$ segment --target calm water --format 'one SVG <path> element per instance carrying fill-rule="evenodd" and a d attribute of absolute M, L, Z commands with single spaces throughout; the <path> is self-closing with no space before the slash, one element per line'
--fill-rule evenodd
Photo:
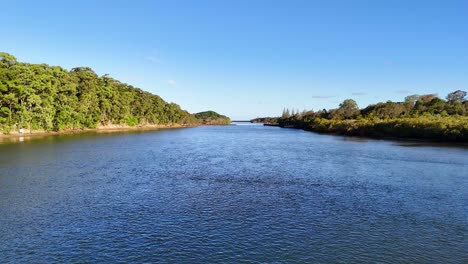
<path fill-rule="evenodd" d="M 468 263 L 468 148 L 404 144 L 388 141 L 362 140 L 322 135 L 296 130 L 248 125 L 244 126 L 207 127 L 134 133 L 68 135 L 0 145 L 0 263 L 102 262 L 128 262 L 209 263 L 218 262 L 307 263 Z"/>

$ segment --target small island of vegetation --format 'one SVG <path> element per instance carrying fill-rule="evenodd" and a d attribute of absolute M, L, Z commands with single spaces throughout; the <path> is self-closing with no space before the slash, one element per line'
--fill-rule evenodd
<path fill-rule="evenodd" d="M 331 133 L 343 135 L 372 137 L 377 138 L 407 138 L 437 141 L 468 142 L 468 103 L 465 91 L 457 90 L 447 95 L 446 101 L 433 94 L 407 96 L 403 102 L 395 102 L 389 101 L 370 105 L 363 109 L 359 109 L 357 103 L 352 99 L 344 100 L 337 109 L 314 111 L 294 111 L 284 110 L 281 117 L 275 118 L 257 118 L 251 122 L 262 122 L 268 125 L 276 125 L 287 128 L 297 128 L 322 133 Z"/>
<path fill-rule="evenodd" d="M 229 125 L 231 122 L 230 118 L 227 117 L 223 115 L 221 115 L 213 111 L 203 111 L 205 112 L 201 112 L 194 114 L 197 119 L 201 121 L 203 125 Z"/>

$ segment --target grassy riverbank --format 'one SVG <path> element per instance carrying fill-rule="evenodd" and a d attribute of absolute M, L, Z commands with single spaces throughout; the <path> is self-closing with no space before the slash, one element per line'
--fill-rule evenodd
<path fill-rule="evenodd" d="M 279 126 L 297 128 L 320 133 L 330 133 L 342 135 L 371 137 L 376 138 L 399 138 L 418 139 L 436 141 L 468 142 L 468 117 L 460 116 L 440 117 L 442 116 L 426 116 L 414 118 L 408 117 L 404 118 L 384 119 L 359 119 L 337 120 L 332 120 L 321 118 L 316 118 L 309 120 L 280 119 Z"/>

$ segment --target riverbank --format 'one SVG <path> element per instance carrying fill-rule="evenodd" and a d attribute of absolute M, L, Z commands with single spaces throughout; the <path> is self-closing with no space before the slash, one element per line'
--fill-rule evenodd
<path fill-rule="evenodd" d="M 382 139 L 399 139 L 436 142 L 447 142 L 468 144 L 468 118 L 462 117 L 455 118 L 453 117 L 420 117 L 418 118 L 399 118 L 384 120 L 369 120 L 365 119 L 357 120 L 333 120 L 318 118 L 311 120 L 281 120 L 279 126 L 283 128 L 293 128 L 320 133 L 348 136 L 352 136 Z"/>
<path fill-rule="evenodd" d="M 71 129 L 56 131 L 34 130 L 30 131 L 26 129 L 22 135 L 19 131 L 13 131 L 8 134 L 0 134 L 0 142 L 5 141 L 24 141 L 25 139 L 29 139 L 50 136 L 58 135 L 75 134 L 88 132 L 107 133 L 119 132 L 132 131 L 144 131 L 164 129 L 189 128 L 199 126 L 197 125 L 182 125 L 178 124 L 156 125 L 152 125 L 152 124 L 136 126 L 120 125 L 101 125 L 94 129 L 89 128 L 81 129 Z"/>
<path fill-rule="evenodd" d="M 279 124 L 277 123 L 263 123 L 264 126 L 270 126 L 279 127 Z"/>

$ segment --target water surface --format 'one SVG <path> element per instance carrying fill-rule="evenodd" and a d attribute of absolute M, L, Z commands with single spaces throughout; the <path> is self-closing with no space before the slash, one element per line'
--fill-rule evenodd
<path fill-rule="evenodd" d="M 124 133 L 64 135 L 0 145 L 0 263 L 97 262 L 101 263 L 130 262 L 199 263 L 228 262 L 287 263 L 468 263 L 467 247 L 468 211 L 468 150 L 464 148 L 374 140 L 366 140 L 323 135 L 291 129 L 242 125 Z"/>

